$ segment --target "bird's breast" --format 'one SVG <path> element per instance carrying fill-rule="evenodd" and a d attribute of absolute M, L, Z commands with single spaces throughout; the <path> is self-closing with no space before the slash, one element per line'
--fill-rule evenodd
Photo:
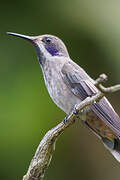
<path fill-rule="evenodd" d="M 45 83 L 47 88 L 50 95 L 50 96 L 56 105 L 62 109 L 65 113 L 69 114 L 73 109 L 75 105 L 81 102 L 80 99 L 79 99 L 73 94 L 71 92 L 64 82 L 61 76 L 60 72 L 60 68 L 56 67 L 46 67 L 45 71 L 44 69 L 43 71 Z"/>

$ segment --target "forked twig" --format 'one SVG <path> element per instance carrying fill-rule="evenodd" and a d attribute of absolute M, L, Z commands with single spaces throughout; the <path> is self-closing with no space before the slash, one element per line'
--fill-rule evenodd
<path fill-rule="evenodd" d="M 75 122 L 77 115 L 75 115 L 72 111 L 71 113 L 67 118 L 67 123 L 64 123 L 63 121 L 60 123 L 55 127 L 48 131 L 41 141 L 31 162 L 29 166 L 29 168 L 26 174 L 23 178 L 23 180 L 41 180 L 44 178 L 45 172 L 49 165 L 51 161 L 53 154 L 54 150 L 55 152 L 55 147 L 57 139 L 65 130 L 67 128 L 73 124 Z M 102 83 L 107 80 L 107 76 L 105 74 L 101 74 L 97 80 L 96 78 L 96 82 L 95 84 L 99 91 L 97 94 L 91 97 L 88 97 L 78 105 L 76 106 L 76 110 L 78 113 L 85 108 L 93 103 L 98 101 L 107 93 L 112 93 L 116 91 L 120 90 L 120 84 L 110 87 L 106 88 L 100 83 Z"/>

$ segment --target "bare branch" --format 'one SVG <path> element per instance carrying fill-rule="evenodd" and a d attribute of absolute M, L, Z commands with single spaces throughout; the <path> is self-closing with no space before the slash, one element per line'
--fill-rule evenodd
<path fill-rule="evenodd" d="M 95 85 L 98 86 L 100 86 L 98 85 L 105 82 L 109 79 L 108 78 L 106 74 L 103 74 L 99 75 L 99 76 L 95 81 Z"/>
<path fill-rule="evenodd" d="M 98 88 L 101 92 L 106 93 L 112 93 L 120 90 L 120 84 L 113 86 L 105 88 L 101 83 Z"/>
<path fill-rule="evenodd" d="M 62 122 L 60 123 L 55 127 L 48 131 L 41 141 L 31 162 L 27 173 L 23 178 L 23 180 L 41 180 L 44 178 L 45 172 L 49 165 L 51 161 L 54 150 L 55 152 L 55 147 L 57 139 L 65 130 L 67 128 L 73 124 L 77 118 L 78 115 L 73 112 L 71 112 L 71 114 L 67 117 L 67 121 L 66 123 Z M 107 77 L 104 73 L 103 75 L 100 75 L 95 84 L 98 88 L 100 91 L 95 95 L 91 97 L 88 97 L 78 105 L 76 107 L 76 112 L 79 113 L 85 108 L 90 105 L 100 100 L 106 93 L 111 93 L 120 90 L 120 84 L 118 85 L 107 88 L 106 88 L 100 84 L 108 79 L 107 78 Z"/>
<path fill-rule="evenodd" d="M 96 79 L 95 84 L 95 85 L 102 93 L 106 94 L 104 93 L 112 93 L 120 90 L 120 84 L 113 86 L 105 88 L 101 83 L 105 82 L 106 80 L 107 82 L 108 77 L 106 76 L 108 75 L 102 74 Z"/>

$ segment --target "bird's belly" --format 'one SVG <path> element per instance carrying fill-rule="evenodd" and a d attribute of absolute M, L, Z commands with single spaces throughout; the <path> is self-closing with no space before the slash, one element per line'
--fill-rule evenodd
<path fill-rule="evenodd" d="M 81 101 L 81 100 L 71 93 L 67 86 L 63 83 L 64 82 L 58 79 L 56 81 L 55 78 L 53 82 L 51 79 L 51 81 L 48 85 L 48 82 L 46 85 L 49 93 L 51 97 L 55 104 L 59 107 L 67 114 L 69 114 L 73 109 L 75 105 L 80 103 Z"/>
<path fill-rule="evenodd" d="M 84 115 L 81 115 L 82 120 L 86 123 L 85 124 L 99 136 L 103 138 L 106 138 L 110 140 L 113 140 L 117 138 L 112 130 L 98 117 L 90 108 L 86 108 L 86 111 L 82 114 Z"/>

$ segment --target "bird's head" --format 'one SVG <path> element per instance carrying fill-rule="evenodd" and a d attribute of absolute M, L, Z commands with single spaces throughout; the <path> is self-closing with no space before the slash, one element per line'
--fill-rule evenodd
<path fill-rule="evenodd" d="M 49 35 L 45 34 L 47 35 L 35 36 L 29 36 L 16 33 L 8 32 L 7 33 L 7 34 L 19 37 L 27 40 L 33 44 L 36 50 L 40 64 L 44 64 L 44 61 L 51 57 L 56 57 L 54 56 L 61 57 L 69 57 L 69 55 L 67 49 L 65 45 L 62 41 L 62 40 L 57 37 L 52 35 Z"/>

